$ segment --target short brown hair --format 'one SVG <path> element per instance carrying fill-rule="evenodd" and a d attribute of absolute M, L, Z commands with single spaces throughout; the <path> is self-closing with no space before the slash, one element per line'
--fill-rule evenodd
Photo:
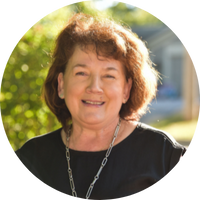
<path fill-rule="evenodd" d="M 66 105 L 64 100 L 59 98 L 57 89 L 58 87 L 58 83 L 57 79 L 60 72 L 64 73 L 69 59 L 73 54 L 75 46 L 78 44 L 84 49 L 90 45 L 94 46 L 97 54 L 108 58 L 112 58 L 121 61 L 125 68 L 126 79 L 132 78 L 132 87 L 130 97 L 126 103 L 122 105 L 120 112 L 120 117 L 126 120 L 137 120 L 146 112 L 148 105 L 155 96 L 156 96 L 158 72 L 152 67 L 152 63 L 150 60 L 148 50 L 145 45 L 130 29 L 119 24 L 110 19 L 87 15 L 87 14 L 80 13 L 72 16 L 65 27 L 59 35 L 56 41 L 56 47 L 53 56 L 53 61 L 44 84 L 43 91 L 43 95 L 47 105 L 57 118 L 62 124 L 64 128 L 67 126 L 67 122 L 71 119 L 71 115 Z"/>

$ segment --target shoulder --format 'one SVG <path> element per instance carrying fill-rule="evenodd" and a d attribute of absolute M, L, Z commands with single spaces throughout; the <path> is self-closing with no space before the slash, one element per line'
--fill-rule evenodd
<path fill-rule="evenodd" d="M 159 160 L 163 160 L 161 161 L 166 164 L 166 170 L 167 168 L 170 170 L 177 164 L 181 157 L 185 154 L 186 150 L 186 148 L 182 145 L 177 142 L 170 134 L 158 129 L 152 127 L 143 123 L 138 123 L 136 134 L 135 134 L 138 139 L 137 143 L 142 143 L 142 151 L 146 153 L 153 161 L 155 158 L 156 162 L 155 160 L 156 164 Z"/>
<path fill-rule="evenodd" d="M 27 141 L 21 148 L 16 151 L 16 153 L 18 156 L 22 155 L 26 156 L 26 155 L 40 153 L 41 151 L 45 151 L 45 149 L 49 149 L 49 150 L 53 147 L 51 146 L 55 146 L 55 144 L 60 142 L 61 135 L 60 137 L 61 128 L 52 132 L 50 132 L 40 136 L 37 136 Z"/>
<path fill-rule="evenodd" d="M 183 156 L 186 151 L 186 148 L 182 145 L 177 142 L 169 133 L 163 131 L 150 126 L 139 122 L 137 126 L 135 134 L 138 141 L 138 143 L 142 143 L 142 148 L 146 149 L 148 151 L 154 152 L 154 154 L 158 154 L 162 152 L 162 156 L 168 156 L 173 157 L 177 160 L 179 160 L 181 156 Z"/>
<path fill-rule="evenodd" d="M 58 158 L 64 147 L 64 144 L 62 147 L 62 142 L 60 133 L 62 129 L 59 129 L 52 132 L 45 134 L 44 135 L 35 137 L 27 141 L 21 148 L 16 151 L 16 154 L 23 164 L 36 176 L 45 182 L 49 181 L 48 169 L 49 165 L 52 165 L 52 156 L 54 158 L 53 159 Z"/>
<path fill-rule="evenodd" d="M 124 124 L 126 128 L 124 129 L 123 130 L 123 135 L 125 135 L 124 138 L 128 138 L 132 140 L 133 143 L 137 142 L 139 145 L 140 143 L 143 148 L 144 146 L 142 145 L 145 145 L 147 147 L 156 146 L 158 149 L 158 147 L 162 148 L 166 146 L 167 143 L 167 145 L 177 149 L 185 149 L 182 145 L 177 142 L 170 134 L 164 131 L 160 130 L 141 122 L 137 122 L 125 121 Z"/>
<path fill-rule="evenodd" d="M 146 124 L 139 122 L 137 126 L 137 130 L 140 135 L 143 135 L 149 138 L 149 137 L 156 140 L 163 140 L 167 141 L 173 146 L 177 148 L 182 148 L 183 146 L 176 141 L 170 134 L 166 132 L 155 128 Z"/>
<path fill-rule="evenodd" d="M 186 148 L 177 142 L 170 134 L 140 122 L 138 122 L 136 128 L 130 131 L 130 134 L 118 145 L 116 149 L 119 149 L 119 152 L 123 152 L 123 155 L 127 155 L 128 159 L 130 158 L 136 159 L 139 165 L 144 166 L 142 165 L 149 166 L 154 166 L 155 169 L 160 170 L 165 174 L 171 170 L 178 162 L 181 156 L 183 156 L 186 151 Z"/>

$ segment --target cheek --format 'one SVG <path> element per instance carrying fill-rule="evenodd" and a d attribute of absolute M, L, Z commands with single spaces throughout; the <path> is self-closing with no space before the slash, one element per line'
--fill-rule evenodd
<path fill-rule="evenodd" d="M 116 84 L 111 84 L 109 85 L 108 83 L 107 90 L 108 88 L 107 92 L 108 96 L 113 99 L 117 102 L 121 102 L 123 98 L 123 88 L 121 84 L 120 83 L 118 84 L 114 83 Z"/>
<path fill-rule="evenodd" d="M 65 97 L 65 101 L 68 108 L 73 106 L 76 107 L 79 102 L 81 98 L 81 94 L 82 96 L 84 92 L 84 89 L 83 84 L 78 84 L 80 83 L 74 82 L 69 80 L 68 84 L 64 85 L 66 86 L 64 89 Z"/>
<path fill-rule="evenodd" d="M 69 79 L 68 77 L 67 81 L 65 81 L 64 86 L 64 88 L 66 95 L 75 95 L 76 93 L 80 93 L 79 92 L 82 88 L 80 83 L 77 81 L 75 81 L 72 77 L 71 79 L 68 75 Z"/>

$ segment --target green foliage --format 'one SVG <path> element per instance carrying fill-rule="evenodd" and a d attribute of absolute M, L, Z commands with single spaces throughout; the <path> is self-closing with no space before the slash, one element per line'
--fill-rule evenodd
<path fill-rule="evenodd" d="M 82 2 L 67 6 L 52 13 L 42 19 L 33 26 L 27 32 L 20 40 L 14 49 L 9 59 L 3 75 L 0 97 L 2 118 L 4 127 L 9 140 L 14 150 L 16 150 L 24 144 L 24 142 L 33 137 L 56 129 L 61 126 L 57 121 L 57 120 L 40 98 L 41 94 L 41 90 L 43 83 L 48 71 L 48 68 L 51 62 L 51 53 L 54 47 L 54 42 L 57 35 L 63 27 L 71 14 L 75 12 L 84 12 L 90 14 L 95 14 L 98 12 L 91 1 L 86 2 Z M 145 12 L 134 8 L 134 9 L 127 7 L 125 4 L 119 3 L 117 5 L 106 10 L 103 14 L 111 16 L 116 20 L 121 19 L 130 25 L 149 22 L 157 22 L 154 17 Z"/>
<path fill-rule="evenodd" d="M 59 127 L 60 125 L 47 107 L 43 103 L 40 98 L 41 94 L 41 90 L 43 83 L 48 71 L 48 67 L 51 60 L 51 54 L 54 44 L 55 37 L 62 28 L 70 13 L 69 8 L 65 7 L 52 13 L 35 24 L 20 40 L 13 51 L 9 59 L 3 76 L 0 99 L 1 101 L 1 109 L 3 124 L 9 140 L 14 150 L 18 149 L 25 141 L 35 136 L 43 134 Z"/>
<path fill-rule="evenodd" d="M 126 4 L 120 2 L 114 6 L 109 8 L 107 11 L 108 11 L 109 15 L 111 15 L 113 19 L 120 22 L 125 23 L 131 27 L 135 25 L 139 26 L 143 25 L 162 24 L 162 22 L 158 19 L 152 15 L 145 11 L 136 7 Z"/>

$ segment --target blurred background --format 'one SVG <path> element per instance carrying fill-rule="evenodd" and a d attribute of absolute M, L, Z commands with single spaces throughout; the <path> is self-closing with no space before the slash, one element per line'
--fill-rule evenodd
<path fill-rule="evenodd" d="M 180 143 L 187 147 L 190 143 L 196 128 L 199 111 L 199 88 L 195 70 L 189 55 L 181 42 L 175 34 L 157 18 L 145 11 L 133 6 L 124 3 L 108 1 L 98 1 L 91 1 L 81 2 L 64 7 L 48 15 L 31 27 L 19 41 L 11 54 L 4 72 L 1 87 L 0 99 L 1 107 L 1 112 L 4 128 L 11 145 L 14 150 L 20 148 L 28 139 L 54 130 L 61 127 L 57 120 L 40 98 L 42 85 L 47 74 L 51 59 L 51 54 L 54 48 L 56 36 L 61 30 L 72 13 L 80 11 L 91 14 L 99 12 L 103 15 L 110 17 L 123 24 L 127 25 L 144 41 L 151 52 L 151 58 L 155 65 L 154 67 L 159 71 L 162 78 L 162 84 L 159 82 L 157 98 L 150 104 L 150 111 L 139 120 L 155 127 L 168 132 Z"/>

